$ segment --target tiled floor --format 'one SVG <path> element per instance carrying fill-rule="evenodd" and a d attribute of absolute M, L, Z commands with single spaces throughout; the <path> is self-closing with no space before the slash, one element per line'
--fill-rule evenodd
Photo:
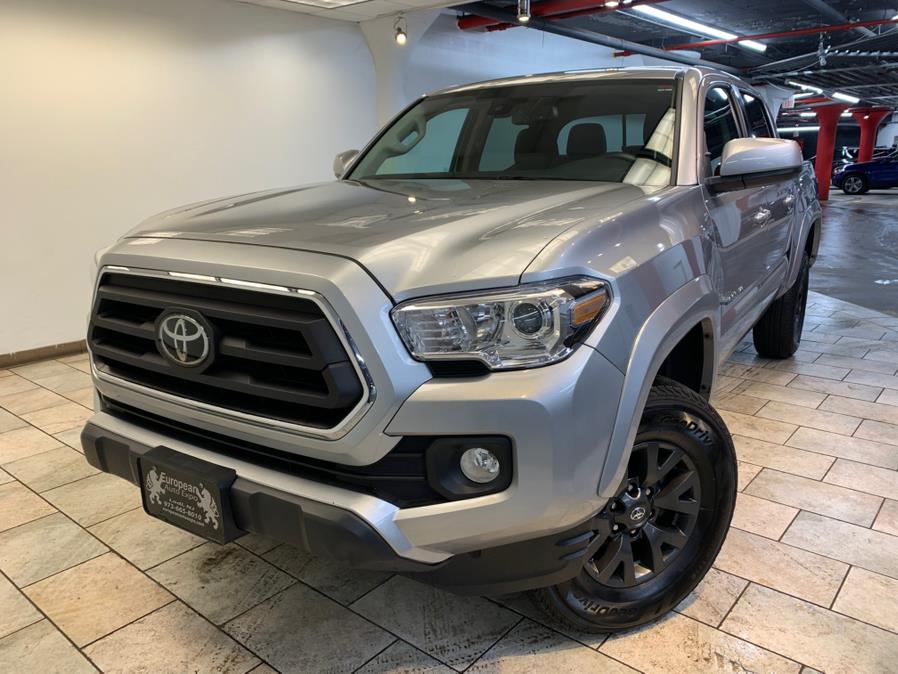
<path fill-rule="evenodd" d="M 898 672 L 898 319 L 816 294 L 812 296 L 802 347 L 793 359 L 778 362 L 757 358 L 747 342 L 722 371 L 713 400 L 733 431 L 740 463 L 740 490 L 733 526 L 714 570 L 674 613 L 648 628 L 608 638 L 567 632 L 545 621 L 523 597 L 461 598 L 397 576 L 355 572 L 252 535 L 221 548 L 144 516 L 135 487 L 89 468 L 78 451 L 77 430 L 90 413 L 89 381 L 83 356 L 40 363 L 0 373 L 0 672 L 90 671 L 205 672 L 523 672 Z"/>

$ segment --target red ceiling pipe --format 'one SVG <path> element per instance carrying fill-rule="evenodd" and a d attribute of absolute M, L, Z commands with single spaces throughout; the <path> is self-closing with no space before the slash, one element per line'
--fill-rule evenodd
<path fill-rule="evenodd" d="M 598 14 L 616 11 L 621 8 L 627 8 L 639 5 L 652 4 L 657 4 L 666 0 L 635 0 L 630 5 L 615 7 L 605 7 L 605 0 L 545 0 L 531 6 L 531 16 L 538 17 L 569 18 L 567 16 L 578 16 L 582 14 Z M 465 30 L 498 26 L 509 27 L 517 24 L 504 24 L 494 19 L 472 15 L 459 17 L 457 24 L 460 29 Z"/>
<path fill-rule="evenodd" d="M 849 111 L 860 126 L 860 140 L 857 161 L 862 162 L 870 161 L 872 158 L 877 129 L 880 123 L 891 111 L 889 108 L 854 108 Z"/>
<path fill-rule="evenodd" d="M 820 201 L 828 201 L 832 171 L 832 164 L 834 153 L 836 130 L 841 113 L 849 107 L 849 105 L 835 104 L 814 109 L 819 123 L 816 153 L 815 169 L 818 185 L 818 194 Z"/>
<path fill-rule="evenodd" d="M 736 43 L 746 40 L 758 40 L 796 37 L 821 33 L 837 32 L 866 27 L 897 23 L 895 18 L 884 19 L 807 28 L 793 30 L 751 35 L 738 36 L 733 38 L 719 39 L 713 39 L 667 46 L 663 48 L 668 51 L 677 50 L 690 50 L 713 46 Z M 629 52 L 617 52 L 615 56 L 629 55 Z"/>

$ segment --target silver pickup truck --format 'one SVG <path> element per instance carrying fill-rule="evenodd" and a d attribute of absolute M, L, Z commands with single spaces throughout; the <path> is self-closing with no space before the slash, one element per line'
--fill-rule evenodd
<path fill-rule="evenodd" d="M 88 340 L 98 401 L 81 439 L 90 464 L 140 485 L 146 512 L 222 544 L 253 531 L 362 569 L 392 570 L 461 593 L 529 592 L 555 618 L 579 630 L 610 631 L 632 627 L 659 617 L 692 590 L 710 567 L 727 532 L 736 494 L 736 463 L 729 431 L 708 401 L 718 366 L 750 330 L 758 353 L 780 359 L 795 353 L 801 335 L 809 271 L 817 250 L 821 216 L 814 179 L 794 142 L 777 139 L 773 121 L 758 92 L 732 76 L 697 68 L 647 68 L 536 75 L 462 86 L 425 96 L 406 109 L 361 152 L 343 153 L 335 163 L 337 181 L 210 201 L 156 215 L 99 255 Z"/>

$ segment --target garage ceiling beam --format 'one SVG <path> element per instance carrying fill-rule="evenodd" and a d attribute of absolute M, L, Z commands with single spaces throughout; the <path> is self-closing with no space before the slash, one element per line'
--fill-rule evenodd
<path fill-rule="evenodd" d="M 819 13 L 820 15 L 838 23 L 850 23 L 849 18 L 836 9 L 832 7 L 823 0 L 800 0 L 806 5 Z M 876 34 L 866 27 L 859 27 L 854 30 L 866 37 L 870 37 Z"/>
<path fill-rule="evenodd" d="M 702 65 L 733 73 L 738 73 L 737 69 L 689 55 L 666 51 L 646 45 L 587 30 L 561 25 L 546 19 L 533 16 L 526 27 L 610 48 L 688 65 Z M 503 23 L 517 23 L 517 18 L 514 12 L 483 3 L 473 3 L 457 6 L 455 9 L 475 15 L 487 17 Z"/>

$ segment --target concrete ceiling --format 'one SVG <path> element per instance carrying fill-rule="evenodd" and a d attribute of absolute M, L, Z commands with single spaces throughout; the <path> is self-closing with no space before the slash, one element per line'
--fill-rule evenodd
<path fill-rule="evenodd" d="M 355 22 L 369 20 L 382 16 L 425 9 L 444 7 L 458 3 L 444 0 L 237 0 L 245 3 L 275 8 L 328 18 Z"/>

